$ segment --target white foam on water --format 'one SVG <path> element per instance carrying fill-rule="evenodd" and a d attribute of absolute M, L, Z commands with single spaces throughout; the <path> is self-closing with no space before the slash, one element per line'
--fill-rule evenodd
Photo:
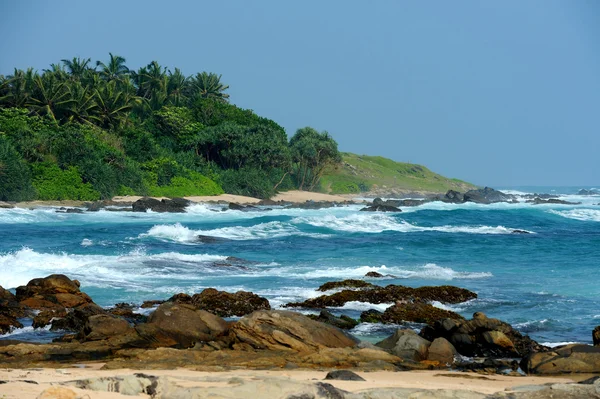
<path fill-rule="evenodd" d="M 183 243 L 187 243 L 197 241 L 196 237 L 200 234 L 195 230 L 190 229 L 178 223 L 171 225 L 156 225 L 151 228 L 147 233 L 140 234 L 140 238 L 148 237 L 152 237 L 160 239 L 164 239 L 177 242 Z"/>
<path fill-rule="evenodd" d="M 345 310 L 366 311 L 372 309 L 374 309 L 382 312 L 394 304 L 392 303 L 385 303 L 375 304 L 366 302 L 354 301 L 349 301 L 351 302 L 346 302 L 343 306 L 339 307 L 335 307 L 332 309 Z"/>
<path fill-rule="evenodd" d="M 77 278 L 87 286 L 130 288 L 134 289 L 141 286 L 152 285 L 161 279 L 187 279 L 195 277 L 202 265 L 212 262 L 226 260 L 226 256 L 203 254 L 183 254 L 172 252 L 146 255 L 142 247 L 127 254 L 110 256 L 100 255 L 79 255 L 63 253 L 40 253 L 25 247 L 18 251 L 0 254 L 0 285 L 6 288 L 13 288 L 26 284 L 32 279 L 55 273 L 65 274 L 72 278 Z M 202 269 L 203 272 L 219 272 L 210 269 Z"/>
<path fill-rule="evenodd" d="M 479 279 L 493 277 L 493 274 L 489 272 L 466 272 L 456 271 L 451 268 L 439 266 L 433 263 L 429 263 L 415 270 L 399 270 L 398 275 L 394 269 L 393 274 L 403 278 L 417 278 L 428 279 L 443 280 L 466 279 Z"/>
<path fill-rule="evenodd" d="M 565 210 L 561 211 L 557 210 L 549 210 L 549 214 L 550 213 L 561 216 L 566 218 L 571 219 L 582 221 L 589 221 L 600 222 L 600 209 L 573 209 L 571 210 Z"/>
<path fill-rule="evenodd" d="M 80 244 L 80 245 L 85 247 L 92 246 L 94 245 L 93 241 L 89 239 L 85 238 L 84 238 Z"/>
<path fill-rule="evenodd" d="M 292 223 L 297 224 L 308 224 L 317 227 L 321 227 L 344 232 L 379 233 L 386 231 L 406 232 L 404 233 L 432 231 L 450 233 L 489 234 L 512 234 L 515 229 L 502 226 L 430 226 L 430 227 L 414 225 L 402 220 L 397 220 L 393 217 L 382 214 L 354 214 L 342 217 L 338 217 L 331 215 L 325 215 L 318 217 L 300 217 L 292 219 Z"/>
<path fill-rule="evenodd" d="M 575 344 L 580 344 L 580 342 L 568 341 L 564 342 L 544 342 L 539 344 L 552 348 L 553 348 L 566 345 Z"/>
<path fill-rule="evenodd" d="M 15 328 L 8 332 L 4 334 L 0 335 L 0 337 L 6 338 L 7 337 L 13 337 L 25 334 L 29 334 L 34 332 L 37 331 L 37 332 L 42 331 L 50 331 L 51 324 L 46 326 L 41 328 L 36 329 L 35 330 L 33 326 L 27 326 L 20 328 Z"/>

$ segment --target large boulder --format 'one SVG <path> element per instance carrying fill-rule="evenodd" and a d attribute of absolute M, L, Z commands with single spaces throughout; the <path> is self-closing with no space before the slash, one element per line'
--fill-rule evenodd
<path fill-rule="evenodd" d="M 596 326 L 592 333 L 593 341 L 593 345 L 596 346 L 600 346 L 600 326 Z"/>
<path fill-rule="evenodd" d="M 94 303 L 88 303 L 76 308 L 66 310 L 66 315 L 63 317 L 54 317 L 51 321 L 51 330 L 55 331 L 58 330 L 65 330 L 78 332 L 83 329 L 89 318 L 96 315 L 107 314 L 106 310 Z"/>
<path fill-rule="evenodd" d="M 548 350 L 527 336 L 522 335 L 508 324 L 497 319 L 491 318 L 480 312 L 476 312 L 471 320 L 462 320 L 447 318 L 439 320 L 423 328 L 420 335 L 430 341 L 440 337 L 445 338 L 452 344 L 461 355 L 473 357 L 521 357 L 533 352 L 538 352 Z"/>
<path fill-rule="evenodd" d="M 271 308 L 268 300 L 251 292 L 239 291 L 235 293 L 230 293 L 223 291 L 219 291 L 213 288 L 207 288 L 200 293 L 192 295 L 191 302 L 196 308 L 205 310 L 221 317 L 243 316 L 257 310 L 270 310 Z"/>
<path fill-rule="evenodd" d="M 391 336 L 377 343 L 375 345 L 387 350 L 394 355 L 404 359 L 415 361 L 419 361 L 426 360 L 428 356 L 428 352 L 431 342 L 419 336 L 415 331 L 407 329 L 399 329 Z"/>
<path fill-rule="evenodd" d="M 154 212 L 165 213 L 163 212 L 181 213 L 185 212 L 186 207 L 188 207 L 191 203 L 191 201 L 181 198 L 166 199 L 158 200 L 154 198 L 148 197 L 144 197 L 133 203 L 132 208 L 133 212 L 146 212 L 148 209 Z"/>
<path fill-rule="evenodd" d="M 84 327 L 80 333 L 80 338 L 86 341 L 95 341 L 107 339 L 111 337 L 131 332 L 133 329 L 126 320 L 107 314 L 99 314 L 91 316 L 88 318 Z"/>
<path fill-rule="evenodd" d="M 552 374 L 575 373 L 600 373 L 600 348 L 592 346 L 579 344 L 573 344 L 555 348 L 551 351 L 542 353 L 531 353 L 523 358 L 520 365 L 525 372 L 532 374 Z"/>
<path fill-rule="evenodd" d="M 402 212 L 400 208 L 397 208 L 396 206 L 381 204 L 383 205 L 376 205 L 364 207 L 365 208 L 360 209 L 360 211 L 373 212 Z"/>
<path fill-rule="evenodd" d="M 0 314 L 4 315 L 11 318 L 17 318 L 24 317 L 26 314 L 24 307 L 19 303 L 15 295 L 14 295 L 9 291 L 0 286 Z"/>
<path fill-rule="evenodd" d="M 464 194 L 454 190 L 449 190 L 441 199 L 442 201 L 452 203 L 463 203 L 464 201 Z"/>
<path fill-rule="evenodd" d="M 135 329 L 139 335 L 144 340 L 148 342 L 142 346 L 153 347 L 164 347 L 187 348 L 194 346 L 197 342 L 207 342 L 212 341 L 227 331 L 228 327 L 228 323 L 219 317 L 211 313 L 201 310 L 196 309 L 193 305 L 169 302 L 166 302 L 158 307 L 150 316 L 147 323 L 137 325 Z"/>
<path fill-rule="evenodd" d="M 437 320 L 444 318 L 464 319 L 462 316 L 454 312 L 438 308 L 428 303 L 423 302 L 403 301 L 398 301 L 396 304 L 386 309 L 381 317 L 381 322 L 388 323 L 400 324 L 403 322 L 414 322 L 432 324 Z"/>
<path fill-rule="evenodd" d="M 24 326 L 15 318 L 7 315 L 1 314 L 0 315 L 0 334 L 5 334 L 9 332 L 15 328 L 21 328 Z"/>
<path fill-rule="evenodd" d="M 426 286 L 417 288 L 395 285 L 390 285 L 383 287 L 374 285 L 361 290 L 343 290 L 330 295 L 324 295 L 301 302 L 297 302 L 289 303 L 284 306 L 289 307 L 319 308 L 334 307 L 342 307 L 345 303 L 353 301 L 366 302 L 375 304 L 384 303 L 393 303 L 397 301 L 421 301 L 425 302 L 436 301 L 453 304 L 467 301 L 471 299 L 477 298 L 477 294 L 471 291 L 465 289 L 452 286 Z"/>
<path fill-rule="evenodd" d="M 351 329 L 357 326 L 359 322 L 345 315 L 338 317 L 334 315 L 327 310 L 323 309 L 318 316 L 312 318 L 317 321 L 332 325 L 338 328 L 345 330 Z"/>
<path fill-rule="evenodd" d="M 484 189 L 480 189 L 467 191 L 464 195 L 464 202 L 472 202 L 482 204 L 487 204 L 501 202 L 509 202 L 514 200 L 515 198 L 513 195 L 507 194 L 489 187 L 485 187 Z"/>
<path fill-rule="evenodd" d="M 428 350 L 427 360 L 434 361 L 444 364 L 453 364 L 454 360 L 457 355 L 457 352 L 453 345 L 446 339 L 441 337 L 433 340 L 433 341 L 429 347 Z"/>
<path fill-rule="evenodd" d="M 67 276 L 60 274 L 55 274 L 42 278 L 37 278 L 30 281 L 24 286 L 17 287 L 16 292 L 16 298 L 21 304 L 30 308 L 40 310 L 49 309 L 72 308 L 87 304 L 92 303 L 92 299 L 86 294 L 80 291 L 80 285 L 78 281 L 69 279 Z"/>
<path fill-rule="evenodd" d="M 242 318 L 231 326 L 231 336 L 235 341 L 255 349 L 290 350 L 301 352 L 311 352 L 323 348 L 336 348 L 353 347 L 357 344 L 356 340 L 344 333 L 338 328 L 312 320 L 304 315 L 287 311 L 263 311 L 255 312 Z"/>

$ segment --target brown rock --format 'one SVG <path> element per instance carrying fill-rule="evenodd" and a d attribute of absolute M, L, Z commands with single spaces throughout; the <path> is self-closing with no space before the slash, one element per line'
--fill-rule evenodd
<path fill-rule="evenodd" d="M 596 346 L 600 346 L 600 326 L 598 326 L 593 330 L 592 334 L 593 338 L 593 345 Z"/>
<path fill-rule="evenodd" d="M 196 309 L 194 306 L 187 304 L 177 304 L 168 302 L 161 305 L 152 313 L 148 319 L 148 323 L 138 325 L 135 328 L 139 335 L 150 342 L 150 347 L 166 347 L 187 348 L 192 347 L 198 342 L 205 342 L 212 341 L 227 331 L 228 323 L 219 317 L 205 311 Z"/>
<path fill-rule="evenodd" d="M 0 315 L 0 334 L 5 334 L 9 332 L 14 328 L 22 328 L 23 326 L 16 318 L 9 316 L 1 314 Z"/>
<path fill-rule="evenodd" d="M 41 311 L 40 313 L 33 318 L 33 324 L 32 324 L 34 328 L 42 328 L 51 323 L 53 318 L 63 318 L 67 316 L 67 311 L 63 308 L 58 309 L 49 309 Z"/>
<path fill-rule="evenodd" d="M 448 364 L 450 365 L 454 363 L 454 359 L 457 354 L 456 350 L 450 342 L 444 338 L 436 338 L 429 347 L 428 352 L 427 360 L 433 361 L 437 361 L 443 364 Z"/>
<path fill-rule="evenodd" d="M 417 335 L 415 331 L 406 329 L 399 329 L 391 336 L 377 343 L 376 345 L 389 351 L 394 355 L 404 359 L 418 361 L 427 360 L 428 350 L 431 343 L 418 335 Z"/>
<path fill-rule="evenodd" d="M 24 306 L 37 310 L 51 309 L 72 308 L 92 302 L 91 298 L 86 294 L 80 291 L 78 280 L 70 280 L 67 276 L 59 274 L 54 274 L 43 278 L 39 278 L 29 281 L 26 286 L 17 287 L 16 292 L 16 299 Z"/>
<path fill-rule="evenodd" d="M 356 346 L 356 341 L 335 327 L 315 321 L 301 314 L 285 311 L 257 311 L 242 318 L 231 326 L 231 336 L 236 342 L 245 343 L 256 349 L 283 350 L 291 350 L 301 352 L 311 352 L 321 348 L 340 348 Z"/>
<path fill-rule="evenodd" d="M 89 317 L 96 315 L 108 313 L 104 309 L 94 303 L 87 303 L 67 312 L 65 317 L 61 318 L 55 318 L 52 322 L 51 330 L 65 330 L 79 332 L 85 325 Z"/>
<path fill-rule="evenodd" d="M 322 292 L 338 288 L 355 288 L 376 287 L 372 283 L 366 282 L 362 280 L 352 279 L 347 279 L 342 281 L 330 282 L 325 283 L 318 288 L 317 287 L 317 291 L 322 291 Z"/>
<path fill-rule="evenodd" d="M 25 310 L 22 305 L 19 304 L 15 296 L 9 291 L 0 286 L 0 314 L 2 314 L 12 318 L 17 318 L 24 317 L 26 314 Z"/>
<path fill-rule="evenodd" d="M 124 334 L 129 332 L 133 329 L 126 320 L 115 317 L 111 315 L 103 314 L 89 316 L 81 334 L 83 339 L 87 341 L 92 341 L 103 340 L 113 336 Z"/>
<path fill-rule="evenodd" d="M 573 344 L 555 348 L 552 352 L 538 353 L 533 353 L 523 358 L 520 365 L 525 372 L 532 374 L 551 374 L 574 373 L 600 373 L 600 348 L 587 345 Z"/>
<path fill-rule="evenodd" d="M 270 310 L 271 308 L 267 299 L 250 292 L 240 291 L 232 294 L 227 292 L 217 290 L 213 288 L 204 289 L 200 294 L 192 295 L 192 303 L 196 308 L 205 310 L 221 317 L 242 316 L 253 312 L 257 310 Z"/>

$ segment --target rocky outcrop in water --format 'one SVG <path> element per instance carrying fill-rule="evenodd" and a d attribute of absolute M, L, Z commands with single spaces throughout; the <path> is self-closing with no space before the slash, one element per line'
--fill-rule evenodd
<path fill-rule="evenodd" d="M 586 196 L 591 196 L 600 195 L 600 190 L 594 189 L 589 189 L 591 190 L 586 189 L 582 189 L 578 191 L 577 195 Z"/>
<path fill-rule="evenodd" d="M 149 197 L 143 197 L 133 203 L 132 208 L 133 212 L 145 212 L 148 210 L 155 212 L 163 213 L 167 212 L 176 213 L 184 213 L 186 208 L 192 203 L 189 200 L 182 198 L 165 199 L 159 200 Z"/>
<path fill-rule="evenodd" d="M 379 321 L 385 323 L 400 324 L 404 322 L 413 322 L 429 324 L 434 324 L 435 321 L 445 318 L 450 318 L 460 320 L 465 319 L 460 315 L 451 311 L 438 308 L 428 303 L 423 302 L 399 301 L 394 305 L 387 308 L 380 317 Z"/>
<path fill-rule="evenodd" d="M 534 205 L 547 204 L 571 205 L 578 205 L 582 203 L 580 202 L 572 202 L 564 200 L 562 200 L 554 198 L 544 199 L 538 197 L 535 197 L 535 199 L 525 201 Z"/>
<path fill-rule="evenodd" d="M 344 330 L 348 330 L 353 328 L 357 326 L 359 322 L 345 315 L 342 315 L 338 317 L 334 315 L 330 312 L 324 309 L 322 309 L 318 316 L 313 316 L 309 315 L 310 318 L 317 321 L 335 326 L 336 327 Z"/>
<path fill-rule="evenodd" d="M 0 334 L 4 334 L 9 332 L 15 328 L 20 328 L 24 326 L 16 318 L 24 317 L 26 313 L 23 307 L 18 302 L 16 297 L 9 291 L 0 286 Z"/>
<path fill-rule="evenodd" d="M 330 295 L 324 295 L 301 302 L 297 302 L 289 303 L 284 306 L 289 307 L 319 308 L 336 307 L 340 307 L 348 302 L 355 301 L 366 302 L 375 304 L 384 303 L 394 303 L 397 301 L 420 301 L 425 302 L 438 301 L 444 303 L 461 303 L 478 297 L 476 293 L 465 289 L 452 286 L 426 286 L 417 288 L 395 285 L 389 285 L 385 287 L 372 285 L 360 290 L 343 290 Z"/>
<path fill-rule="evenodd" d="M 179 294 L 168 300 L 179 303 L 187 303 L 193 305 L 195 308 L 208 311 L 221 317 L 243 316 L 257 310 L 270 310 L 271 308 L 267 299 L 259 296 L 251 292 L 241 291 L 234 293 L 230 293 L 223 291 L 219 291 L 213 288 L 208 288 L 199 293 L 192 296 L 184 294 Z"/>
<path fill-rule="evenodd" d="M 484 189 L 471 190 L 466 192 L 463 197 L 465 202 L 470 202 L 482 204 L 488 204 L 500 202 L 510 202 L 516 199 L 513 195 L 507 194 L 489 187 L 485 187 Z"/>
<path fill-rule="evenodd" d="M 342 281 L 328 282 L 323 284 L 316 290 L 323 292 L 339 288 L 373 288 L 377 286 L 368 282 L 362 280 L 352 279 L 347 279 Z"/>

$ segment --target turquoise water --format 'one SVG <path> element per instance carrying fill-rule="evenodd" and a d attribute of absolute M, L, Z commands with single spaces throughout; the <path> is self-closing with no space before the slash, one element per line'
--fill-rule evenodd
<path fill-rule="evenodd" d="M 448 306 L 436 304 L 468 316 L 477 311 L 505 320 L 542 343 L 591 342 L 591 331 L 600 321 L 600 286 L 598 278 L 600 255 L 600 197 L 575 196 L 576 188 L 544 188 L 544 192 L 565 193 L 564 199 L 584 202 L 575 206 L 558 205 L 502 204 L 487 205 L 431 203 L 395 214 L 359 212 L 360 206 L 314 210 L 282 210 L 247 213 L 237 211 L 215 212 L 221 207 L 194 205 L 184 214 L 130 213 L 104 211 L 80 214 L 57 213 L 51 208 L 34 210 L 0 209 L 0 286 L 13 288 L 52 273 L 62 273 L 81 282 L 81 288 L 103 307 L 120 302 L 140 303 L 149 299 L 165 299 L 178 292 L 195 293 L 209 287 L 228 291 L 247 290 L 268 298 L 272 307 L 320 295 L 314 289 L 326 281 L 363 277 L 369 270 L 392 275 L 396 278 L 368 280 L 377 284 L 399 284 L 411 286 L 451 284 L 477 291 L 479 298 L 464 304 Z M 373 339 L 387 334 L 397 327 L 362 324 L 351 332 L 361 338 Z M 372 308 L 383 310 L 386 304 L 351 303 L 333 311 L 356 317 L 364 310 Z M 16 339 L 44 339 L 50 332 L 38 331 L 36 336 L 29 327 L 4 336 Z M 193 242 L 198 233 L 231 239 L 214 245 Z M 225 265 L 228 255 L 246 259 L 248 263 Z M 513 229 L 527 230 L 533 234 L 512 234 Z M 536 188 L 526 188 L 530 191 L 543 192 Z"/>

